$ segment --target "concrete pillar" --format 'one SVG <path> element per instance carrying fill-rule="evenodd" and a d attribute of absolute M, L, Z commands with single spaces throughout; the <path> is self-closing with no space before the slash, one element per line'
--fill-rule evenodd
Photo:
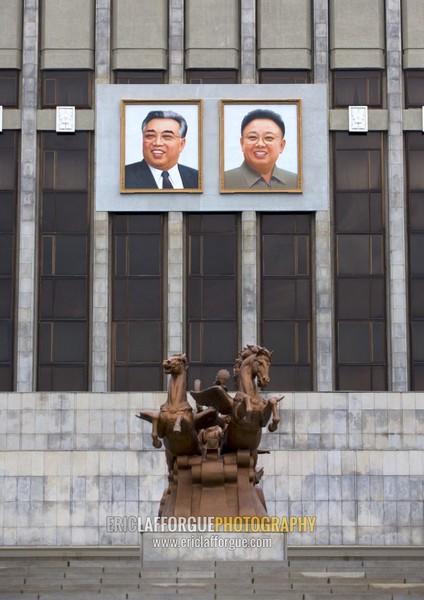
<path fill-rule="evenodd" d="M 391 341 L 391 383 L 393 391 L 408 391 L 408 355 L 407 284 L 405 228 L 404 171 L 402 125 L 402 53 L 401 30 L 401 11 L 400 0 L 386 0 L 386 38 L 388 126 L 388 223 L 389 279 L 390 312 L 389 316 Z"/>
<path fill-rule="evenodd" d="M 241 0 L 241 63 L 240 67 L 241 71 L 240 83 L 256 83 L 256 15 L 255 0 Z"/>
<path fill-rule="evenodd" d="M 92 277 L 92 319 L 91 328 L 92 332 L 91 381 L 91 389 L 95 392 L 108 392 L 108 368 L 110 352 L 109 307 L 108 281 L 109 269 L 109 220 L 107 212 L 97 212 L 94 206 L 93 215 L 92 258 L 93 262 Z M 111 0 L 96 0 L 96 28 L 95 33 L 96 39 L 95 72 L 96 83 L 109 83 L 111 68 L 110 60 L 111 30 Z"/>
<path fill-rule="evenodd" d="M 16 387 L 18 392 L 29 392 L 35 389 L 34 364 L 35 334 L 35 299 L 36 287 L 35 274 L 37 197 L 37 140 L 36 117 L 38 86 L 38 0 L 25 0 L 24 5 L 23 36 L 22 97 L 21 166 L 19 221 L 18 229 L 20 233 L 17 263 L 17 352 Z"/>
<path fill-rule="evenodd" d="M 242 252 L 241 261 L 241 307 L 242 311 L 241 320 L 242 333 L 241 331 L 242 342 L 241 347 L 257 342 L 258 334 L 257 314 L 258 310 L 257 293 L 257 285 L 258 281 L 257 270 L 257 248 L 258 242 L 257 238 L 256 213 L 253 211 L 246 211 L 242 213 L 241 252 Z"/>
<path fill-rule="evenodd" d="M 175 354 L 185 351 L 184 322 L 183 304 L 184 294 L 184 262 L 183 249 L 184 221 L 182 212 L 169 212 L 168 217 L 168 312 L 167 339 L 168 344 L 167 351 L 167 355 Z"/>
<path fill-rule="evenodd" d="M 333 282 L 331 264 L 331 211 L 317 211 L 315 222 L 315 296 L 316 342 L 315 346 L 316 386 L 316 391 L 332 391 L 333 387 L 333 324 L 334 320 L 333 307 Z M 314 82 L 319 83 L 329 84 L 329 66 L 328 43 L 329 28 L 328 11 L 328 0 L 314 0 Z"/>
<path fill-rule="evenodd" d="M 184 83 L 184 0 L 169 0 L 169 62 L 168 67 L 169 79 L 169 83 L 174 84 L 179 84 Z"/>

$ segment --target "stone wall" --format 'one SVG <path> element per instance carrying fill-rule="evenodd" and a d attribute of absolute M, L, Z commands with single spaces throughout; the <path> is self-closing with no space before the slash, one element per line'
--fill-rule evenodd
<path fill-rule="evenodd" d="M 0 395 L 0 544 L 5 546 L 42 545 L 130 545 L 139 543 L 136 531 L 119 531 L 129 525 L 123 520 L 107 521 L 107 517 L 155 517 L 166 482 L 164 451 L 152 449 L 149 425 L 135 418 L 137 410 L 157 408 L 167 399 L 165 393 L 111 393 L 97 394 L 12 393 Z M 295 545 L 322 544 L 419 545 L 424 543 L 423 475 L 424 471 L 424 393 L 293 393 L 286 394 L 281 412 L 282 421 L 277 434 L 264 433 L 261 448 L 272 451 L 259 457 L 259 464 L 266 468 L 262 482 L 270 516 L 317 516 L 314 533 L 289 533 L 288 543 Z"/>

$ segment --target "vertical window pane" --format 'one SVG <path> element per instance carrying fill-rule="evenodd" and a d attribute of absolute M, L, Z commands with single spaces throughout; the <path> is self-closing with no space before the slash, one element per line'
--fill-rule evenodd
<path fill-rule="evenodd" d="M 112 284 L 112 312 L 113 377 L 112 386 L 115 391 L 158 391 L 163 389 L 163 379 L 161 363 L 164 357 L 163 334 L 163 234 L 164 228 L 162 215 L 120 214 L 112 217 L 112 249 L 114 269 Z"/>
<path fill-rule="evenodd" d="M 236 216 L 231 214 L 189 214 L 187 218 L 187 263 L 188 267 L 187 278 L 187 346 L 190 350 L 189 386 L 193 386 L 195 378 L 201 379 L 203 387 L 211 385 L 218 370 L 227 367 L 230 371 L 238 351 L 237 326 L 238 317 L 237 312 L 237 223 Z M 228 385 L 232 386 L 231 379 Z"/>
<path fill-rule="evenodd" d="M 43 391 L 83 391 L 88 389 L 89 307 L 88 303 L 90 218 L 90 196 L 88 192 L 88 177 L 90 162 L 90 139 L 88 133 L 80 132 L 72 136 L 62 136 L 52 133 L 41 134 L 41 154 L 44 167 L 41 179 L 40 222 L 41 267 L 39 277 L 38 328 L 39 340 L 37 389 Z"/>
<path fill-rule="evenodd" d="M 261 343 L 273 352 L 270 389 L 305 390 L 312 390 L 312 380 L 311 331 L 312 327 L 310 247 L 310 216 L 291 214 L 263 214 L 261 221 Z"/>
<path fill-rule="evenodd" d="M 381 135 L 372 133 L 362 136 L 350 136 L 344 133 L 335 133 L 334 138 L 334 207 L 335 221 L 336 283 L 337 389 L 348 390 L 381 390 L 387 388 L 387 377 L 384 260 L 384 222 L 382 176 L 381 170 L 382 158 Z M 361 94 L 361 84 L 339 74 L 338 79 L 339 91 L 344 88 L 346 93 L 354 88 Z M 369 80 L 371 93 L 376 82 Z"/>

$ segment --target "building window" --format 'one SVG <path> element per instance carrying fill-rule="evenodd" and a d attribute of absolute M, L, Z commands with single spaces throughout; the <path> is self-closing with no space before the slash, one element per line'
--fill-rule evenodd
<path fill-rule="evenodd" d="M 424 69 L 420 70 L 408 70 L 404 71 L 405 97 L 405 108 L 421 108 L 424 104 Z"/>
<path fill-rule="evenodd" d="M 113 368 L 112 386 L 114 391 L 159 391 L 164 389 L 163 372 L 161 364 L 164 357 L 163 328 L 163 290 L 164 282 L 163 269 L 164 217 L 159 214 L 117 214 L 112 217 L 113 256 L 112 324 L 113 328 L 112 340 Z"/>
<path fill-rule="evenodd" d="M 313 389 L 312 365 L 312 315 L 311 292 L 311 217 L 307 214 L 264 214 L 261 218 L 261 343 L 273 351 L 271 375 L 271 388 L 296 391 Z"/>
<path fill-rule="evenodd" d="M 71 70 L 47 70 L 41 72 L 41 108 L 50 108 L 58 106 L 74 106 L 77 108 L 91 108 L 92 102 L 92 72 L 88 70 L 75 71 Z"/>
<path fill-rule="evenodd" d="M 233 84 L 238 82 L 238 74 L 237 70 L 218 70 L 220 69 L 213 70 L 205 70 L 191 69 L 186 71 L 186 75 L 187 83 L 192 84 Z"/>
<path fill-rule="evenodd" d="M 410 330 L 411 380 L 411 390 L 424 391 L 424 305 L 423 301 L 424 293 L 424 174 L 423 166 L 424 154 L 424 142 L 422 132 L 408 132 L 406 138 L 407 159 L 408 225 L 409 272 L 409 308 Z"/>
<path fill-rule="evenodd" d="M 89 289 L 89 274 L 90 206 L 89 197 L 90 133 L 80 132 L 74 135 L 42 134 L 41 141 L 42 156 L 40 234 L 39 329 L 38 360 L 38 391 L 83 391 L 88 389 Z"/>
<path fill-rule="evenodd" d="M 382 108 L 382 72 L 378 70 L 335 70 L 333 73 L 333 108 L 345 108 L 351 105 L 365 105 L 371 108 Z"/>
<path fill-rule="evenodd" d="M 379 391 L 387 389 L 386 323 L 385 259 L 383 195 L 382 182 L 382 141 L 380 133 L 370 133 L 364 136 L 352 135 L 340 132 L 334 135 L 334 205 L 336 272 L 336 325 L 337 359 L 336 384 L 338 390 L 364 390 Z"/>
<path fill-rule="evenodd" d="M 16 222 L 17 194 L 18 133 L 10 131 L 4 131 L 0 136 L 0 391 L 13 391 L 14 321 L 15 267 Z"/>
<path fill-rule="evenodd" d="M 157 70 L 115 70 L 115 83 L 120 84 L 163 84 L 165 81 L 165 71 Z"/>
<path fill-rule="evenodd" d="M 259 83 L 264 84 L 303 84 L 310 83 L 311 79 L 310 70 L 283 70 L 273 69 L 271 70 L 259 70 Z"/>
<path fill-rule="evenodd" d="M 195 379 L 200 379 L 203 387 L 207 387 L 213 384 L 217 371 L 224 367 L 232 374 L 235 359 L 238 353 L 238 301 L 237 282 L 238 260 L 237 246 L 238 240 L 238 219 L 236 214 L 189 214 L 187 218 L 187 313 L 188 335 L 187 346 L 190 365 L 189 374 L 189 384 L 192 390 Z M 232 390 L 232 378 L 227 382 Z"/>
<path fill-rule="evenodd" d="M 19 70 L 0 70 L 0 105 L 6 108 L 17 108 L 19 100 Z"/>

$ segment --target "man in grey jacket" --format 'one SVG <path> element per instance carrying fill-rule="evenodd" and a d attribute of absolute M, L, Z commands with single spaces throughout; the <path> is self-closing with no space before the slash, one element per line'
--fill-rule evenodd
<path fill-rule="evenodd" d="M 224 189 L 232 189 L 258 191 L 274 190 L 298 190 L 298 174 L 277 167 L 276 163 L 286 144 L 285 135 L 285 125 L 280 115 L 270 109 L 255 109 L 248 113 L 242 120 L 240 145 L 244 156 L 244 160 L 241 166 L 224 172 Z"/>

